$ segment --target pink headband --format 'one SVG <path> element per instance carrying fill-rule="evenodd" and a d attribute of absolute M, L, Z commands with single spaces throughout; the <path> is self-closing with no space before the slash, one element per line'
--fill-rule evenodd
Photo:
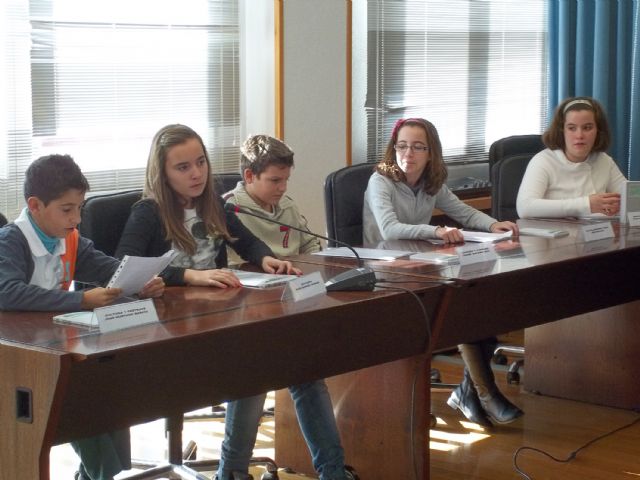
<path fill-rule="evenodd" d="M 411 121 L 422 123 L 421 119 L 415 118 L 409 118 L 405 119 L 401 119 L 397 120 L 393 128 L 391 136 L 394 143 L 397 139 L 397 136 L 400 129 L 406 122 Z"/>

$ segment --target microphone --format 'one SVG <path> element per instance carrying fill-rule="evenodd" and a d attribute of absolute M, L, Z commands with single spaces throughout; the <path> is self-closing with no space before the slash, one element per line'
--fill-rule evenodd
<path fill-rule="evenodd" d="M 283 227 L 285 227 L 329 241 L 339 244 L 346 247 L 353 252 L 358 263 L 358 267 L 342 273 L 332 278 L 325 282 L 326 291 L 371 291 L 375 288 L 376 279 L 375 272 L 370 268 L 365 266 L 362 260 L 355 249 L 347 243 L 287 224 L 278 221 L 255 213 L 246 209 L 230 203 L 225 203 L 225 211 L 236 214 L 240 213 L 255 217 L 265 221 L 277 224 Z"/>

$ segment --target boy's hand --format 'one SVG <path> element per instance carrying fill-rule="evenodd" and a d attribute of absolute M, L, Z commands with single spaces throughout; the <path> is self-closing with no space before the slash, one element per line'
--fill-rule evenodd
<path fill-rule="evenodd" d="M 149 281 L 143 288 L 139 293 L 139 298 L 156 298 L 162 296 L 164 292 L 165 284 L 162 278 L 156 276 Z"/>
<path fill-rule="evenodd" d="M 280 260 L 270 256 L 265 256 L 262 261 L 262 265 L 263 270 L 267 273 L 288 274 L 301 275 L 302 271 L 292 266 L 291 262 L 287 261 Z"/>
<path fill-rule="evenodd" d="M 101 287 L 88 290 L 83 292 L 83 296 L 81 306 L 83 309 L 92 310 L 95 308 L 102 307 L 110 304 L 118 298 L 122 292 L 122 289 L 116 288 L 106 288 Z"/>

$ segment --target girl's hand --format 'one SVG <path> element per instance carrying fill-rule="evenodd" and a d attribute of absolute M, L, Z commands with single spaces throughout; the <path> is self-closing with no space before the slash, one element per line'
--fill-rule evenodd
<path fill-rule="evenodd" d="M 139 293 L 139 298 L 154 298 L 161 297 L 164 292 L 165 284 L 162 278 L 156 276 L 149 281 L 143 288 Z"/>
<path fill-rule="evenodd" d="M 435 233 L 437 238 L 441 239 L 446 243 L 460 243 L 464 242 L 463 236 L 461 231 L 456 228 L 444 227 L 440 226 L 442 227 L 437 227 Z"/>
<path fill-rule="evenodd" d="M 81 304 L 82 309 L 91 310 L 95 308 L 107 306 L 115 301 L 122 293 L 122 289 L 116 288 L 107 288 L 100 287 L 92 289 L 83 292 L 83 296 Z"/>
<path fill-rule="evenodd" d="M 291 262 L 287 261 L 280 260 L 270 256 L 265 256 L 262 261 L 262 265 L 263 270 L 267 273 L 288 274 L 301 275 L 302 271 L 292 266 Z"/>
<path fill-rule="evenodd" d="M 229 270 L 225 269 L 195 270 L 190 269 L 186 269 L 184 275 L 184 280 L 188 285 L 195 286 L 207 286 L 221 288 L 236 287 L 240 287 L 241 283 L 235 274 Z"/>
<path fill-rule="evenodd" d="M 519 230 L 517 224 L 513 222 L 507 221 L 497 222 L 493 223 L 490 227 L 490 232 L 495 233 L 501 232 L 512 231 L 514 237 L 519 236 Z"/>
<path fill-rule="evenodd" d="M 617 193 L 602 193 L 600 194 L 593 194 L 589 196 L 590 208 L 592 213 L 602 213 L 609 216 L 618 214 L 620 207 L 620 195 Z"/>

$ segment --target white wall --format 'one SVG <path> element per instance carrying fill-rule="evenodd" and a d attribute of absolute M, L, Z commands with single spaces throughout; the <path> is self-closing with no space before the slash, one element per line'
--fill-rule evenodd
<path fill-rule="evenodd" d="M 248 135 L 257 134 L 275 135 L 275 93 L 274 8 L 274 0 L 241 0 L 239 5 L 240 23 L 241 27 L 240 38 L 240 105 L 241 115 L 240 138 L 242 142 Z"/>
<path fill-rule="evenodd" d="M 347 0 L 283 0 L 283 60 L 284 140 L 295 152 L 295 166 L 289 186 L 289 193 L 299 205 L 302 212 L 307 218 L 312 230 L 321 233 L 326 232 L 323 193 L 324 179 L 329 173 L 346 165 L 346 114 L 346 69 Z M 241 140 L 250 134 L 261 133 L 275 135 L 275 55 L 274 0 L 240 0 L 241 36 Z"/>
<path fill-rule="evenodd" d="M 346 41 L 347 27 L 346 22 L 347 0 L 285 0 L 283 20 L 284 44 L 284 141 L 294 149 L 296 166 L 290 181 L 289 192 L 309 221 L 311 229 L 319 233 L 326 231 L 324 212 L 323 187 L 324 180 L 329 173 L 346 165 L 346 112 Z"/>

